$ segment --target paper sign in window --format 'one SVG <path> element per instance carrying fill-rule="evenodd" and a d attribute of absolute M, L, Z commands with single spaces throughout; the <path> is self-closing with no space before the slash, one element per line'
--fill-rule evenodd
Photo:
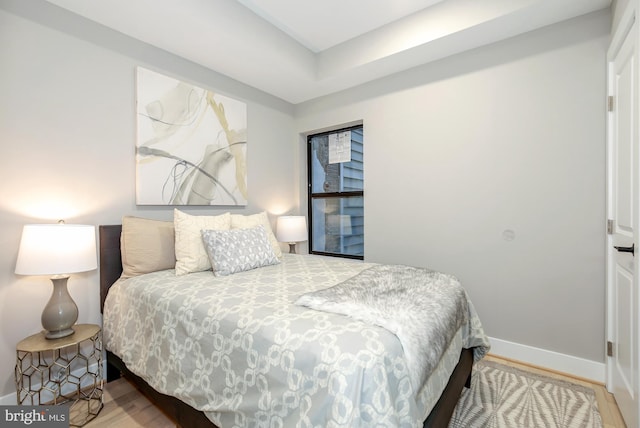
<path fill-rule="evenodd" d="M 342 163 L 351 161 L 351 131 L 345 131 L 343 132 L 329 134 L 328 137 L 329 164 Z"/>

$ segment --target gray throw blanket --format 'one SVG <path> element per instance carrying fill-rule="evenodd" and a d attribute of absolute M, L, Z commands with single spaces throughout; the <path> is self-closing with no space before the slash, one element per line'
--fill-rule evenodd
<path fill-rule="evenodd" d="M 426 269 L 396 265 L 376 265 L 333 287 L 302 295 L 295 303 L 309 308 L 341 314 L 385 328 L 395 334 L 399 339 L 405 352 L 413 389 L 417 391 L 436 366 L 451 340 L 462 325 L 468 321 L 469 307 L 466 293 L 455 277 Z"/>

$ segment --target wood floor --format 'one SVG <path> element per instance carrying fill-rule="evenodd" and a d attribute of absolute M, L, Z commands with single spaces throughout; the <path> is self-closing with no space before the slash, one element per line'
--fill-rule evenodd
<path fill-rule="evenodd" d="M 120 379 L 105 384 L 104 395 L 103 394 L 104 407 L 95 419 L 83 426 L 86 428 L 143 428 L 153 427 L 156 428 L 173 428 L 177 425 L 166 416 L 135 388 L 133 384 L 129 383 L 125 378 Z"/>
<path fill-rule="evenodd" d="M 134 386 L 124 379 L 119 380 L 106 384 L 104 396 L 104 407 L 97 418 L 84 426 L 88 428 L 144 428 L 148 427 L 161 428 L 176 427 L 175 423 L 165 416 L 162 411 L 149 402 Z M 580 384 L 594 389 L 598 402 L 599 409 L 603 422 L 603 428 L 626 428 L 613 396 L 609 393 L 603 385 L 563 374 L 489 355 L 487 359 L 536 373 Z"/>

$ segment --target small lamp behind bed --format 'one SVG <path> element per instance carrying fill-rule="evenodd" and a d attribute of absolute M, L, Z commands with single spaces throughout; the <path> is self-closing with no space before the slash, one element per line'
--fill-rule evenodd
<path fill-rule="evenodd" d="M 68 292 L 67 285 L 69 274 L 93 270 L 97 268 L 95 232 L 95 227 L 91 225 L 68 225 L 63 223 L 55 224 L 33 224 L 24 226 L 16 265 L 15 273 L 22 275 L 50 275 L 54 287 L 52 296 L 43 311 L 41 319 L 43 327 L 47 331 L 45 335 L 46 339 L 55 339 L 68 336 L 74 333 L 72 327 L 78 319 L 78 308 Z"/>
<path fill-rule="evenodd" d="M 306 241 L 308 238 L 306 222 L 306 218 L 303 216 L 280 216 L 277 220 L 277 229 L 276 233 L 278 241 L 288 243 L 290 248 L 290 253 L 296 253 L 296 243 L 299 242 Z"/>

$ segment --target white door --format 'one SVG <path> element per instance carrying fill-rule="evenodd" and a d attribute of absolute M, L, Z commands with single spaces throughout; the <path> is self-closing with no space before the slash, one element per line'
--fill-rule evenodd
<path fill-rule="evenodd" d="M 638 427 L 639 415 L 638 335 L 640 331 L 638 323 L 639 279 L 637 260 L 640 256 L 634 253 L 638 239 L 638 224 L 640 183 L 638 173 L 638 104 L 637 27 L 634 15 L 625 28 L 622 24 L 620 34 L 615 34 L 609 53 L 608 71 L 610 102 L 608 125 L 608 212 L 609 225 L 607 269 L 608 323 L 608 336 L 612 346 L 607 365 L 608 388 L 614 395 L 628 428 Z"/>

